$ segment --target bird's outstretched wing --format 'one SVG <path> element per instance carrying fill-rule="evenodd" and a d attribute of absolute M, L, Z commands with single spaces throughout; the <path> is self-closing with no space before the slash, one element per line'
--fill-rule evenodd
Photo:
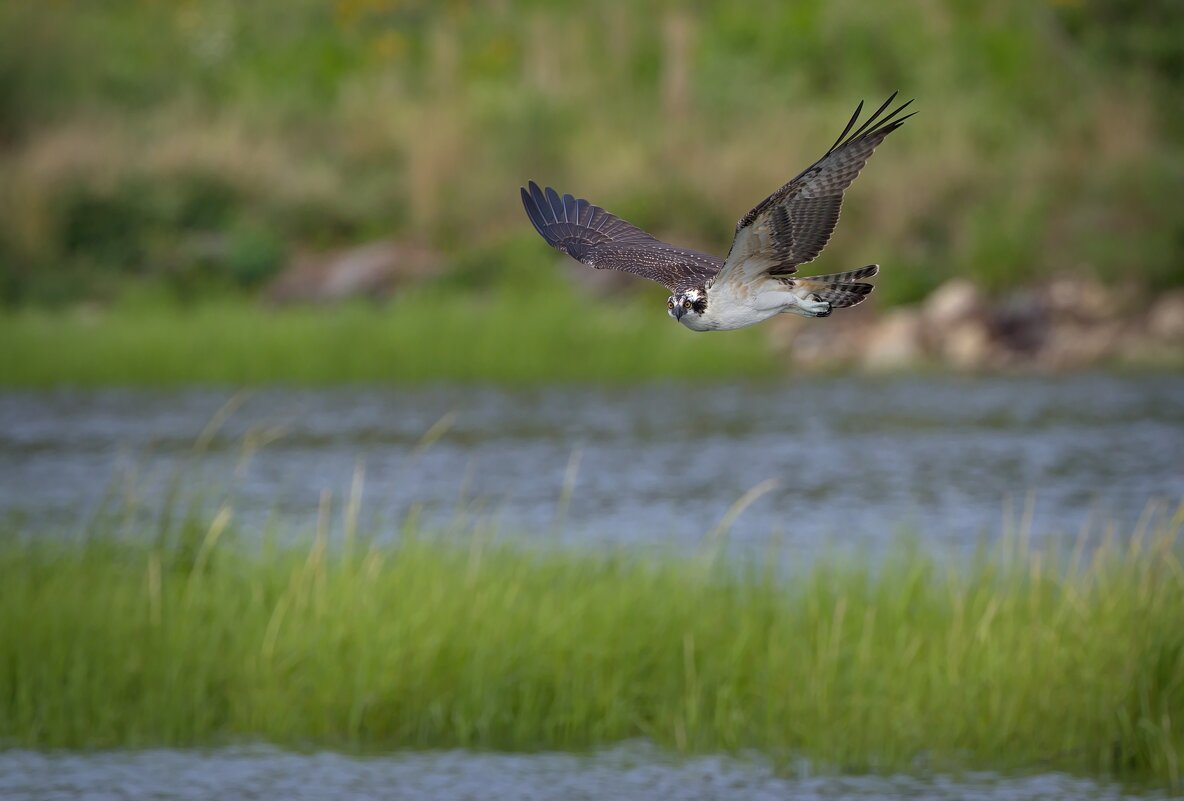
<path fill-rule="evenodd" d="M 861 100 L 843 132 L 832 146 L 820 159 L 760 203 L 738 221 L 734 241 L 717 281 L 740 278 L 750 279 L 762 273 L 783 276 L 793 274 L 799 265 L 812 261 L 826 245 L 838 221 L 844 192 L 857 176 L 879 143 L 913 114 L 898 116 L 912 101 L 908 101 L 885 116 L 880 117 L 896 97 L 895 92 L 860 127 L 852 132 L 863 108 Z"/>
<path fill-rule="evenodd" d="M 713 256 L 668 244 L 583 199 L 577 199 L 568 194 L 561 196 L 552 188 L 541 189 L 532 181 L 520 191 L 523 205 L 536 230 L 553 247 L 594 268 L 626 271 L 657 282 L 676 292 L 702 285 L 719 271 L 723 261 Z"/>

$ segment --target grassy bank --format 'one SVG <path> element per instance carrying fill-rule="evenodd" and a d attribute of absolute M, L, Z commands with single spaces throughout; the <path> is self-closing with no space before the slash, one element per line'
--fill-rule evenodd
<path fill-rule="evenodd" d="M 740 570 L 696 557 L 530 550 L 491 542 L 479 532 L 458 538 L 408 535 L 391 547 L 315 540 L 310 550 L 247 551 L 226 543 L 222 519 L 185 537 L 130 542 L 94 535 L 81 544 L 8 535 L 0 547 L 0 742 L 25 747 L 95 747 L 198 744 L 259 737 L 282 744 L 378 749 L 409 746 L 565 750 L 641 736 L 685 752 L 754 747 L 779 757 L 802 755 L 848 770 L 962 766 L 1111 772 L 1180 789 L 1184 739 L 1184 582 L 1177 520 L 1159 531 L 1061 563 L 1011 545 L 955 569 L 903 545 L 878 566 L 825 559 L 787 581 L 758 566 Z"/>
<path fill-rule="evenodd" d="M 882 290 L 882 301 L 913 301 L 952 274 L 1003 291 L 1067 270 L 1156 288 L 1183 282 L 1177 198 L 1184 169 L 1180 107 L 1184 14 L 1173 0 L 961 3 L 802 0 L 742 4 L 713 0 L 660 7 L 563 2 L 429 3 L 418 0 L 261 0 L 251 3 L 110 1 L 63 9 L 46 3 L 0 3 L 0 186 L 0 303 L 41 305 L 112 296 L 126 281 L 161 280 L 194 297 L 210 285 L 252 291 L 301 250 L 329 249 L 387 236 L 429 244 L 450 255 L 498 242 L 508 231 L 530 232 L 515 192 L 530 177 L 586 197 L 671 240 L 725 253 L 735 220 L 830 145 L 860 97 L 876 103 L 894 89 L 916 99 L 919 116 L 885 144 L 845 202 L 844 220 L 827 252 L 836 265 L 890 264 L 899 278 Z"/>
<path fill-rule="evenodd" d="M 758 329 L 705 337 L 690 332 L 668 319 L 661 296 L 647 300 L 580 298 L 569 290 L 523 296 L 510 289 L 497 289 L 484 294 L 414 293 L 386 306 L 264 309 L 243 301 L 207 303 L 191 308 L 161 306 L 106 312 L 27 310 L 0 315 L 0 387 L 39 387 L 57 385 L 162 385 L 204 383 L 324 383 L 360 381 L 479 380 L 509 382 L 554 381 L 610 381 L 681 377 L 748 377 L 776 375 L 778 368 L 773 352 Z"/>

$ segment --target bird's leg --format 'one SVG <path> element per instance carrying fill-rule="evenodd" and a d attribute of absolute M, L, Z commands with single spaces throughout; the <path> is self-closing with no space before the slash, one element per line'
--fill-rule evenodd
<path fill-rule="evenodd" d="M 791 313 L 813 318 L 830 316 L 832 310 L 832 304 L 828 301 L 819 298 L 816 294 L 797 289 L 785 293 L 788 301 L 783 309 L 783 313 Z"/>

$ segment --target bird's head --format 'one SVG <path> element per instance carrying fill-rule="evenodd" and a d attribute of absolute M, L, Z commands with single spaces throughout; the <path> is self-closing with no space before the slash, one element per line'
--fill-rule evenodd
<path fill-rule="evenodd" d="M 685 324 L 703 314 L 707 306 L 706 291 L 702 288 L 693 288 L 684 291 L 678 292 L 670 296 L 667 301 L 668 313 L 672 318 Z"/>

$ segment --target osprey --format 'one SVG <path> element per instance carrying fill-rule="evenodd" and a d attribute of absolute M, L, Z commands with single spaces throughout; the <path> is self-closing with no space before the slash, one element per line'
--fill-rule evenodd
<path fill-rule="evenodd" d="M 662 284 L 672 292 L 667 301 L 668 315 L 694 331 L 727 330 L 745 327 L 785 312 L 811 317 L 827 317 L 835 309 L 860 304 L 874 287 L 861 281 L 878 273 L 878 264 L 842 273 L 808 277 L 795 276 L 798 266 L 814 260 L 826 245 L 838 221 L 844 191 L 853 182 L 877 146 L 911 115 L 899 116 L 912 100 L 881 117 L 895 97 L 895 93 L 853 133 L 863 107 L 862 100 L 841 135 L 822 157 L 743 216 L 736 225 L 734 240 L 726 259 L 665 243 L 588 201 L 540 187 L 532 181 L 521 192 L 522 203 L 536 230 L 551 246 L 592 267 L 629 272 Z"/>

